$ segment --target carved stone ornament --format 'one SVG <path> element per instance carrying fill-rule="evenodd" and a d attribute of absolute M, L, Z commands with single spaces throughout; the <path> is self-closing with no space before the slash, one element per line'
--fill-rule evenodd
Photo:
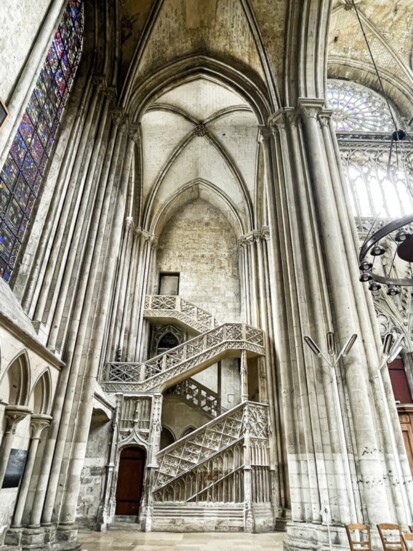
<path fill-rule="evenodd" d="M 194 129 L 194 134 L 198 137 L 204 137 L 208 132 L 206 125 L 202 123 L 200 123 L 196 125 Z"/>

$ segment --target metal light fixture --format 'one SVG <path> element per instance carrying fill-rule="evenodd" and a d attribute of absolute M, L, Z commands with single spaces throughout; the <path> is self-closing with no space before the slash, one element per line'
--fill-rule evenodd
<path fill-rule="evenodd" d="M 371 281 L 371 282 L 369 286 L 369 290 L 375 292 L 375 291 L 379 291 L 381 289 L 381 285 L 375 281 Z"/>
<path fill-rule="evenodd" d="M 362 282 L 367 282 L 372 280 L 373 278 L 371 273 L 369 272 L 363 272 L 360 277 L 359 280 Z"/>
<path fill-rule="evenodd" d="M 359 266 L 362 273 L 361 282 L 369 282 L 369 290 L 373 292 L 380 290 L 382 283 L 389 286 L 387 294 L 392 297 L 399 293 L 398 286 L 413 286 L 413 277 L 398 278 L 390 276 L 396 255 L 401 259 L 407 262 L 413 262 L 413 236 L 408 233 L 405 228 L 413 222 L 413 213 L 394 221 L 375 231 L 375 220 L 360 250 L 359 259 Z M 377 79 L 394 125 L 394 130 L 391 134 L 391 140 L 388 167 L 389 167 L 394 147 L 399 166 L 399 155 L 403 141 L 410 138 L 404 129 L 398 128 L 397 122 L 391 108 L 389 99 L 384 88 L 383 82 L 373 55 L 355 0 L 349 0 L 349 4 L 354 10 L 369 53 Z M 386 238 L 393 239 L 398 246 L 391 265 L 387 272 L 382 275 L 377 274 L 372 267 L 366 269 L 367 253 L 374 257 L 381 256 L 387 251 L 380 241 Z M 404 169 L 407 189 L 412 193 L 408 180 L 406 172 Z M 373 282 L 367 277 L 363 276 L 365 272 L 370 272 Z"/>

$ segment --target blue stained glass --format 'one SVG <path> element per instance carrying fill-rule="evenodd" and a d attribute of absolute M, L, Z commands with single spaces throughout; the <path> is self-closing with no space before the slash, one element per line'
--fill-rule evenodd
<path fill-rule="evenodd" d="M 4 230 L 2 226 L 2 232 L 0 235 L 0 254 L 3 258 L 7 261 L 12 251 L 15 238 L 12 232 L 4 225 Z"/>
<path fill-rule="evenodd" d="M 44 107 L 43 113 L 46 123 L 48 127 L 51 127 L 55 117 L 55 113 L 53 107 L 50 103 L 46 103 Z"/>
<path fill-rule="evenodd" d="M 9 190 L 7 188 L 3 180 L 0 177 L 0 214 L 2 214 L 5 210 L 9 200 L 10 196 Z"/>
<path fill-rule="evenodd" d="M 14 159 L 18 166 L 21 166 L 24 160 L 25 155 L 27 151 L 27 147 L 24 141 L 19 132 L 18 132 L 14 140 L 10 151 Z"/>
<path fill-rule="evenodd" d="M 31 145 L 31 152 L 34 162 L 39 166 L 44 153 L 44 149 L 38 136 L 36 133 L 33 137 Z"/>
<path fill-rule="evenodd" d="M 49 96 L 52 92 L 53 94 L 54 84 L 54 77 L 53 72 L 52 72 L 48 63 L 45 63 L 41 76 L 46 90 Z"/>
<path fill-rule="evenodd" d="M 9 228 L 14 232 L 12 233 L 17 233 L 21 223 L 23 217 L 23 213 L 15 197 L 9 204 L 7 209 L 7 213 L 6 223 Z"/>
<path fill-rule="evenodd" d="M 31 186 L 33 185 L 36 179 L 37 175 L 37 168 L 35 163 L 30 153 L 27 153 L 22 169 L 26 182 Z"/>
<path fill-rule="evenodd" d="M 42 142 L 43 146 L 46 146 L 49 135 L 50 129 L 49 131 L 49 126 L 45 118 L 42 115 L 39 120 L 37 127 L 37 133 Z"/>
<path fill-rule="evenodd" d="M 10 271 L 8 267 L 8 264 L 0 257 L 0 277 L 1 277 L 6 281 L 8 281 L 10 277 Z M 0 238 L 1 240 L 1 235 Z"/>
<path fill-rule="evenodd" d="M 67 6 L 48 52 L 37 82 L 19 126 L 8 156 L 0 174 L 0 277 L 9 281 L 15 265 L 25 233 L 30 222 L 30 215 L 34 208 L 41 189 L 43 177 L 47 170 L 48 160 L 50 156 L 64 108 L 79 63 L 83 41 L 83 11 L 82 0 L 68 0 Z"/>
<path fill-rule="evenodd" d="M 30 189 L 27 185 L 26 182 L 22 176 L 21 176 L 18 181 L 14 192 L 14 196 L 21 209 L 24 211 L 26 207 L 27 202 L 30 195 Z"/>
<path fill-rule="evenodd" d="M 57 92 L 58 90 L 60 96 L 64 96 L 65 92 L 67 86 L 62 69 L 60 67 L 56 72 L 55 76 L 55 80 L 57 85 Z"/>
<path fill-rule="evenodd" d="M 31 140 L 34 131 L 32 122 L 31 121 L 27 113 L 27 111 L 23 116 L 19 126 L 19 132 L 22 137 L 23 137 L 26 144 L 29 144 Z"/>
<path fill-rule="evenodd" d="M 65 54 L 63 54 L 60 61 L 61 61 L 61 68 L 62 66 L 64 76 L 66 80 L 70 77 L 71 73 L 71 68 L 69 63 L 68 56 Z"/>
<path fill-rule="evenodd" d="M 53 44 L 47 55 L 47 60 L 49 64 L 50 70 L 51 68 L 52 73 L 55 73 L 59 65 L 59 60 L 54 49 Z"/>
<path fill-rule="evenodd" d="M 9 157 L 5 164 L 1 173 L 2 178 L 10 190 L 13 189 L 19 173 L 18 167 L 16 165 L 9 155 Z"/>
<path fill-rule="evenodd" d="M 45 82 L 43 78 L 38 78 L 37 85 L 34 91 L 34 93 L 38 102 L 40 106 L 42 106 L 47 97 L 47 91 Z M 41 72 L 44 73 L 45 74 L 45 70 Z M 45 75 L 41 75 L 42 77 Z"/>
<path fill-rule="evenodd" d="M 41 112 L 40 107 L 37 101 L 34 93 L 33 93 L 29 102 L 26 112 L 29 116 L 34 126 L 35 124 L 36 126 L 39 116 Z"/>
<path fill-rule="evenodd" d="M 24 234 L 27 228 L 27 224 L 28 218 L 25 216 L 23 216 L 22 219 L 20 226 L 17 233 L 17 237 L 20 242 L 23 238 L 24 236 Z"/>
<path fill-rule="evenodd" d="M 54 45 L 56 52 L 58 58 L 61 58 L 65 50 L 65 49 L 59 29 L 58 29 L 55 35 L 54 40 Z"/>

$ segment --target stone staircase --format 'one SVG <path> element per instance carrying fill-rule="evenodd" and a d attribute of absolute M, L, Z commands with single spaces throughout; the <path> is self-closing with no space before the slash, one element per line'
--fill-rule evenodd
<path fill-rule="evenodd" d="M 121 401 L 120 432 L 122 442 L 148 441 L 154 451 L 151 468 L 150 481 L 141 520 L 148 530 L 193 531 L 206 530 L 251 531 L 255 529 L 254 510 L 258 508 L 265 512 L 259 517 L 268 519 L 266 530 L 275 527 L 271 501 L 272 487 L 269 452 L 269 417 L 267 404 L 246 401 L 223 413 L 219 410 L 219 396 L 190 377 L 198 373 L 225 357 L 238 357 L 242 354 L 245 360 L 264 355 L 264 337 L 261 330 L 242 323 L 228 323 L 220 325 L 210 313 L 176 296 L 148 296 L 145 305 L 145 317 L 167 323 L 174 321 L 200 334 L 180 345 L 142 363 L 111 362 L 103 366 L 100 376 L 100 383 L 105 392 L 123 395 Z M 177 395 L 190 404 L 199 408 L 213 418 L 209 422 L 159 452 L 153 427 L 159 427 L 162 407 L 152 405 L 159 402 L 159 395 L 174 387 Z M 246 366 L 241 371 L 241 376 L 247 377 Z M 141 410 L 145 412 L 145 427 L 142 420 Z"/>
<path fill-rule="evenodd" d="M 149 295 L 145 297 L 144 316 L 147 319 L 155 319 L 163 323 L 175 322 L 199 333 L 204 333 L 221 325 L 210 313 L 196 305 L 184 299 L 177 295 Z"/>
<path fill-rule="evenodd" d="M 210 419 L 215 418 L 226 410 L 220 406 L 220 399 L 219 395 L 192 378 L 189 378 L 170 388 L 167 393 L 178 397 L 183 402 L 194 409 L 199 410 Z"/>
<path fill-rule="evenodd" d="M 252 402 L 244 402 L 161 451 L 157 455 L 157 468 L 152 489 L 152 530 L 167 530 L 178 524 L 184 524 L 186 529 L 199 529 L 201 517 L 201 525 L 205 524 L 205 530 L 224 529 L 223 522 L 226 530 L 247 530 L 248 514 L 252 516 L 255 503 L 268 512 L 268 516 L 272 519 L 271 502 L 264 497 L 270 495 L 271 479 L 269 466 L 268 445 L 269 430 L 268 417 L 268 406 Z M 260 488 L 254 493 L 253 488 Z"/>
<path fill-rule="evenodd" d="M 145 301 L 144 318 L 151 320 L 155 320 L 162 323 L 174 323 L 196 333 L 202 333 L 219 326 L 221 324 L 210 313 L 196 305 L 176 295 L 147 295 Z M 220 405 L 220 399 L 217 393 L 208 388 L 191 378 L 187 378 L 168 390 L 168 394 L 172 394 L 191 407 L 201 411 L 204 414 L 211 419 L 217 416 L 223 411 Z"/>
<path fill-rule="evenodd" d="M 246 351 L 249 356 L 264 356 L 264 340 L 262 331 L 246 324 L 238 323 L 227 323 L 202 334 L 143 363 L 112 362 L 105 365 L 100 374 L 100 383 L 104 391 L 111 393 L 132 393 L 163 392 L 168 388 L 216 363 L 225 356 L 236 356 L 242 351 Z"/>

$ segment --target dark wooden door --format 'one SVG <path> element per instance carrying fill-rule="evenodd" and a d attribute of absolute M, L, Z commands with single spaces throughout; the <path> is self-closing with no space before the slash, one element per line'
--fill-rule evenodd
<path fill-rule="evenodd" d="M 116 514 L 121 515 L 132 515 L 137 516 L 139 512 L 139 507 L 142 495 L 146 454 L 143 449 L 136 447 L 129 447 L 123 449 L 121 453 L 118 475 L 116 498 Z"/>
<path fill-rule="evenodd" d="M 398 410 L 401 427 L 404 441 L 411 471 L 413 476 L 413 406 L 408 406 L 398 406 Z"/>

